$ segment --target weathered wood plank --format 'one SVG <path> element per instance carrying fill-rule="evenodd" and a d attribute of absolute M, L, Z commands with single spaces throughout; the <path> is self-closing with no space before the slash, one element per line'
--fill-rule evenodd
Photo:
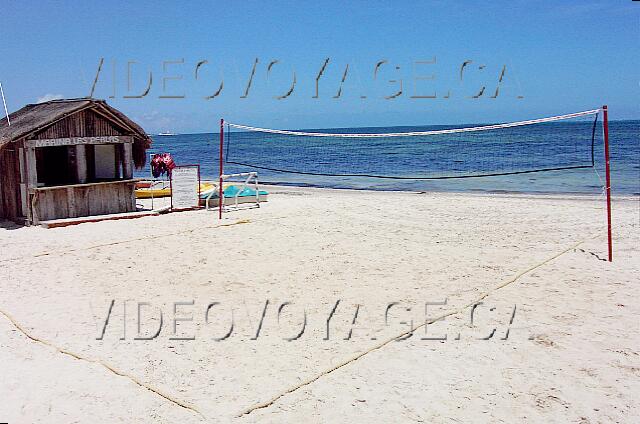
<path fill-rule="evenodd" d="M 68 188 L 67 190 L 68 216 L 71 217 L 77 217 L 76 204 L 75 196 L 76 190 L 73 188 Z"/>
<path fill-rule="evenodd" d="M 0 216 L 11 220 L 15 220 L 22 215 L 21 211 L 22 209 L 21 204 L 19 174 L 19 163 L 17 155 L 17 149 L 13 148 L 0 149 L 0 183 L 2 186 L 2 196 L 0 199 L 2 214 Z"/>
<path fill-rule="evenodd" d="M 52 196 L 50 196 L 50 210 L 53 213 L 47 218 L 50 219 L 56 216 L 69 216 L 68 211 L 67 202 L 68 200 L 66 192 L 62 190 L 51 192 Z"/>
<path fill-rule="evenodd" d="M 96 134 L 107 135 L 123 135 L 131 132 L 101 115 L 90 109 L 85 109 L 59 120 L 36 134 L 31 138 L 38 139 L 43 139 L 92 136 Z"/>
<path fill-rule="evenodd" d="M 8 168 L 8 161 L 6 155 L 7 154 L 4 150 L 0 150 L 0 181 L 4 182 L 0 188 L 0 195 L 3 197 L 0 197 L 0 216 L 8 219 L 12 219 L 12 215 L 11 211 L 9 207 L 10 198 L 8 179 L 11 178 L 9 174 L 11 172 Z M 8 180 L 5 182 L 3 181 Z"/>
<path fill-rule="evenodd" d="M 5 191 L 4 184 L 0 183 L 0 219 L 8 218 L 5 209 L 4 202 L 5 204 Z M 4 173 L 6 172 L 4 163 L 2 158 L 3 156 L 2 150 L 0 150 L 0 182 L 4 180 Z"/>
<path fill-rule="evenodd" d="M 126 143 L 122 145 L 123 149 L 123 178 L 127 179 L 131 179 L 133 176 L 133 172 L 134 164 L 132 152 L 132 143 Z"/>
<path fill-rule="evenodd" d="M 30 209 L 28 206 L 28 193 L 26 183 L 20 183 L 20 196 L 21 204 L 22 216 L 26 215 L 29 220 L 30 218 Z"/>
<path fill-rule="evenodd" d="M 41 221 L 39 224 L 46 228 L 54 228 L 80 224 L 90 222 L 97 222 L 109 220 L 132 219 L 151 216 L 158 216 L 160 212 L 154 211 L 141 211 L 139 212 L 125 213 L 109 214 L 97 216 L 92 216 L 73 218 L 58 219 L 54 220 Z"/>
<path fill-rule="evenodd" d="M 37 175 L 36 160 L 36 156 L 35 149 L 29 146 L 26 151 L 27 154 L 25 164 L 27 168 L 27 184 L 28 188 L 33 188 L 37 186 Z"/>
<path fill-rule="evenodd" d="M 126 191 L 127 187 L 123 184 L 123 185 L 119 186 L 117 192 L 117 194 L 119 210 L 125 211 L 129 212 L 128 203 L 127 205 Z"/>
<path fill-rule="evenodd" d="M 29 194 L 29 201 L 31 206 L 30 207 L 32 216 L 31 221 L 32 223 L 37 225 L 38 224 L 40 219 L 39 217 L 39 213 L 38 198 L 37 193 L 35 194 Z M 35 207 L 34 205 L 35 202 Z"/>
<path fill-rule="evenodd" d="M 76 155 L 76 167 L 77 179 L 79 183 L 87 183 L 87 166 L 86 145 L 75 145 Z"/>
<path fill-rule="evenodd" d="M 89 206 L 87 194 L 89 190 L 87 187 L 81 187 L 76 189 L 76 207 L 78 212 L 78 216 L 89 216 L 90 214 L 89 210 Z"/>
<path fill-rule="evenodd" d="M 19 171 L 20 181 L 21 183 L 25 183 L 27 178 L 25 169 L 24 152 L 24 148 L 20 148 L 18 149 L 19 163 Z"/>
<path fill-rule="evenodd" d="M 27 179 L 25 163 L 25 153 L 24 148 L 20 147 L 18 150 L 19 172 L 20 192 L 21 214 L 26 215 L 29 220 L 30 218 L 30 208 L 28 207 L 27 184 Z"/>
<path fill-rule="evenodd" d="M 130 211 L 136 211 L 137 209 L 135 193 L 135 184 L 131 184 L 127 186 L 128 188 L 128 194 L 130 205 Z"/>

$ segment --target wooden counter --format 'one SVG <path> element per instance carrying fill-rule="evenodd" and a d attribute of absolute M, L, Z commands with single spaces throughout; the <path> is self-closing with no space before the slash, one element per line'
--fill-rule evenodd
<path fill-rule="evenodd" d="M 103 182 L 89 183 L 34 188 L 30 189 L 30 197 L 33 207 L 33 223 L 37 225 L 40 221 L 47 220 L 119 213 L 132 212 L 136 211 L 135 184 L 140 179 L 127 179 Z"/>

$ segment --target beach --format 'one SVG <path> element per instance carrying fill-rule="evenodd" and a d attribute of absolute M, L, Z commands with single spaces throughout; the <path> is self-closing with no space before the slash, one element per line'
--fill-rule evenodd
<path fill-rule="evenodd" d="M 52 229 L 16 226 L 5 221 L 0 229 L 1 254 L 0 353 L 2 420 L 12 423 L 43 422 L 501 422 L 636 422 L 640 414 L 640 350 L 638 290 L 640 229 L 638 197 L 614 197 L 613 208 L 614 262 L 606 262 L 605 202 L 599 196 L 382 192 L 268 186 L 270 200 L 260 208 L 225 213 L 220 222 L 215 211 L 190 211 L 130 220 L 108 221 Z"/>

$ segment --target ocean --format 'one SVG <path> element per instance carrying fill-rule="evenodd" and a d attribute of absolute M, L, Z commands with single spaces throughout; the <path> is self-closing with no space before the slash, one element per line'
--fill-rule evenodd
<path fill-rule="evenodd" d="M 568 157 L 568 143 L 574 138 L 590 143 L 592 122 L 537 125 L 522 128 L 518 134 L 504 130 L 497 130 L 493 141 L 481 139 L 489 136 L 478 133 L 465 133 L 465 148 L 452 136 L 448 137 L 447 143 L 421 143 L 414 140 L 356 139 L 323 140 L 335 144 L 331 147 L 321 147 L 317 140 L 289 140 L 284 151 L 281 144 L 271 144 L 275 139 L 262 133 L 231 132 L 231 145 L 234 161 L 256 164 L 260 161 L 280 164 L 277 169 L 332 171 L 327 173 L 344 173 L 340 169 L 351 169 L 350 173 L 401 176 L 405 179 L 384 179 L 367 177 L 311 175 L 257 169 L 261 183 L 268 184 L 375 190 L 475 192 L 549 193 L 600 194 L 605 182 L 601 127 L 598 126 L 594 149 L 595 167 L 576 169 L 470 178 L 425 180 L 411 179 L 411 175 L 444 175 L 487 170 L 500 161 L 500 168 L 509 171 L 513 163 L 532 162 L 531 166 L 538 168 L 550 168 L 562 163 L 583 165 L 585 161 L 591 162 L 590 147 L 574 145 L 576 157 Z M 640 196 L 640 120 L 628 121 L 610 121 L 609 127 L 612 194 Z M 202 179 L 218 179 L 219 133 L 203 133 L 166 136 L 153 136 L 153 144 L 148 153 L 170 152 L 177 164 L 199 164 Z M 314 130 L 318 132 L 363 133 L 378 133 L 420 131 L 448 128 L 444 126 L 349 128 Z M 225 173 L 245 172 L 253 168 L 232 164 L 225 164 Z M 135 171 L 137 178 L 152 179 L 150 168 Z M 515 145 L 512 140 L 526 140 Z"/>

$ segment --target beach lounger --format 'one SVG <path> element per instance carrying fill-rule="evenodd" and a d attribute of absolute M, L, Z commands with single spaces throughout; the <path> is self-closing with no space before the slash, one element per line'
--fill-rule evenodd
<path fill-rule="evenodd" d="M 268 200 L 268 192 L 264 190 L 256 190 L 250 187 L 243 187 L 239 185 L 229 185 L 224 188 L 224 205 L 229 206 L 243 204 L 258 204 Z M 205 205 L 208 209 L 211 207 L 217 207 L 219 203 L 218 187 L 216 186 L 200 194 L 201 204 Z"/>

